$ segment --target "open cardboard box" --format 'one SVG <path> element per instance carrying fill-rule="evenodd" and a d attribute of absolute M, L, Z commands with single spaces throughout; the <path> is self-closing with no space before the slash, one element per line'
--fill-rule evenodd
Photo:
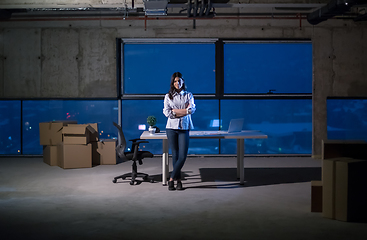
<path fill-rule="evenodd" d="M 98 123 L 84 124 L 79 124 L 75 121 L 53 121 L 51 122 L 45 122 L 39 123 L 40 135 L 40 145 L 46 145 L 55 146 L 61 143 L 70 144 L 87 144 L 90 142 L 94 142 L 98 141 Z"/>
<path fill-rule="evenodd" d="M 93 159 L 96 155 L 93 152 L 97 152 L 98 132 L 98 123 L 84 124 L 78 124 L 74 121 L 55 121 L 53 122 L 40 123 L 40 143 L 45 144 L 43 150 L 43 158 L 44 162 L 52 166 L 58 165 L 63 168 L 91 167 Z M 81 156 L 79 160 L 71 155 L 78 152 L 78 148 L 81 152 L 86 151 L 84 146 L 89 144 L 91 149 L 91 153 Z M 73 146 L 75 147 L 66 147 L 69 145 Z M 89 159 L 85 159 L 87 155 Z"/>
<path fill-rule="evenodd" d="M 62 126 L 64 127 L 58 131 L 60 131 L 62 135 L 63 143 L 68 145 L 79 144 L 89 144 L 87 143 L 98 141 L 98 128 L 97 123 L 92 123 L 94 124 L 69 124 L 66 126 Z"/>
<path fill-rule="evenodd" d="M 57 121 L 43 122 L 39 123 L 40 141 L 40 145 L 46 145 L 55 146 L 62 142 L 62 135 L 60 131 L 63 127 L 68 125 L 69 124 L 77 124 L 77 121 L 73 121 L 63 120 L 61 121 Z"/>

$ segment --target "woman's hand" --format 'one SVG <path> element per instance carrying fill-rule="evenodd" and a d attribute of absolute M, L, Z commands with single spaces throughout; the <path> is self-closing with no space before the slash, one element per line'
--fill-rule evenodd
<path fill-rule="evenodd" d="M 190 104 L 191 103 L 187 102 L 185 104 L 185 109 L 174 109 L 172 110 L 175 114 L 176 117 L 182 117 L 188 115 L 188 109 L 190 108 Z"/>
<path fill-rule="evenodd" d="M 175 113 L 176 117 L 182 117 L 187 115 L 187 109 L 173 109 L 171 110 Z"/>

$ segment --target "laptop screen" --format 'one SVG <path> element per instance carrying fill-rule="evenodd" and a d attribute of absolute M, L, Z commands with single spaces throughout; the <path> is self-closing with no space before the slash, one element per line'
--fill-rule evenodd
<path fill-rule="evenodd" d="M 235 132 L 241 132 L 243 127 L 244 119 L 245 118 L 242 118 L 238 119 L 232 119 L 230 122 L 228 130 L 228 133 Z"/>

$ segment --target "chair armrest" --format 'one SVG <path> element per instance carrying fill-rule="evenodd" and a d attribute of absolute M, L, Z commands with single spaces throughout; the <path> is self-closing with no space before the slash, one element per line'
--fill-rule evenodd
<path fill-rule="evenodd" d="M 135 142 L 142 139 L 138 138 L 135 138 L 137 139 L 129 139 L 129 141 Z"/>
<path fill-rule="evenodd" d="M 142 141 L 136 142 L 136 141 L 132 143 L 132 152 L 134 152 L 138 150 L 140 144 L 143 143 L 150 143 L 147 141 Z M 137 145 L 138 148 L 135 150 L 135 149 Z"/>

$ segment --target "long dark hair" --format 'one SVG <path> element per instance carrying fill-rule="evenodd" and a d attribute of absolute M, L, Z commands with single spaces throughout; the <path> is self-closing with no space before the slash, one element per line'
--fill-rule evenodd
<path fill-rule="evenodd" d="M 177 90 L 174 86 L 174 82 L 176 77 L 178 77 L 182 79 L 183 80 L 183 84 L 181 89 L 184 90 L 186 90 L 186 87 L 185 82 L 181 73 L 180 72 L 176 72 L 172 74 L 171 78 L 170 89 L 168 93 L 169 95 L 169 97 L 172 101 L 174 93 L 178 91 Z"/>

